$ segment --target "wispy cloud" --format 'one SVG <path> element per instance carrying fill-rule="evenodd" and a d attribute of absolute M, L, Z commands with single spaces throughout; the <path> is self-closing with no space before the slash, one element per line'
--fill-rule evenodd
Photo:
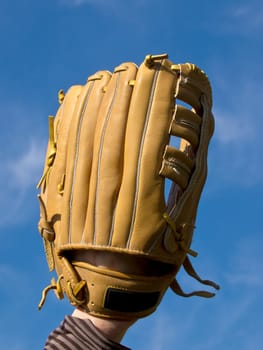
<path fill-rule="evenodd" d="M 229 271 L 226 275 L 226 279 L 230 285 L 239 286 L 244 290 L 245 288 L 257 290 L 258 293 L 262 293 L 263 287 L 262 273 L 263 267 L 263 259 L 261 247 L 263 246 L 263 239 L 258 235 L 253 235 L 250 231 L 249 235 L 249 239 L 243 239 L 237 242 L 235 250 L 231 258 Z"/>
<path fill-rule="evenodd" d="M 104 5 L 110 2 L 116 2 L 116 0 L 115 1 L 99 0 L 58 0 L 59 3 L 63 5 L 74 6 L 78 7 L 79 6 L 86 4 L 93 5 Z M 117 1 L 118 3 L 118 0 Z"/>
<path fill-rule="evenodd" d="M 109 8 L 113 9 L 117 9 L 119 7 L 124 8 L 122 7 L 130 5 L 121 0 L 110 0 L 112 1 L 104 0 L 58 0 L 59 4 L 68 6 L 77 7 L 85 5 L 89 5 L 98 7 L 102 9 L 105 8 L 109 9 Z M 148 2 L 146 1 L 148 0 L 134 0 L 132 3 L 133 6 L 141 6 Z"/>
<path fill-rule="evenodd" d="M 153 320 L 153 327 L 151 327 L 150 332 L 151 333 L 150 342 L 151 344 L 148 343 L 148 347 L 153 350 L 157 350 L 162 349 L 169 348 L 169 345 L 174 338 L 175 338 L 174 329 L 174 322 L 172 322 L 172 316 L 173 315 L 162 312 L 164 313 L 158 313 L 158 317 L 154 317 Z"/>
<path fill-rule="evenodd" d="M 258 0 L 253 0 L 249 2 L 241 2 L 238 4 L 232 5 L 230 4 L 225 10 L 223 18 L 222 17 L 223 25 L 220 27 L 225 31 L 232 32 L 236 34 L 241 34 L 245 36 L 253 34 L 260 34 L 263 27 L 263 6 L 262 1 Z"/>
<path fill-rule="evenodd" d="M 232 10 L 232 17 L 235 22 L 236 20 L 236 24 L 242 25 L 243 29 L 248 31 L 252 29 L 253 30 L 257 29 L 263 26 L 263 5 L 261 1 L 256 0 L 254 1 L 250 1 L 248 4 L 247 2 L 240 5 Z"/>
<path fill-rule="evenodd" d="M 230 342 L 235 343 L 235 349 L 245 350 L 251 348 L 259 350 L 261 346 L 262 339 L 260 322 L 261 314 L 258 310 L 258 306 L 261 302 L 261 298 L 263 286 L 261 275 L 263 264 L 263 258 L 261 253 L 261 249 L 263 242 L 261 237 L 249 233 L 251 239 L 244 238 L 239 241 L 233 246 L 232 255 L 228 257 L 227 261 L 224 265 L 224 287 L 218 296 L 218 301 L 216 309 L 214 310 L 213 321 L 215 325 L 216 332 L 207 336 L 195 349 L 198 350 L 220 349 L 228 338 Z"/>
<path fill-rule="evenodd" d="M 155 350 L 164 349 L 173 349 L 175 343 L 178 348 L 201 350 L 220 350 L 226 344 L 233 344 L 233 350 L 261 349 L 262 345 L 261 314 L 257 307 L 261 304 L 262 286 L 261 275 L 263 260 L 261 255 L 262 239 L 254 238 L 250 236 L 250 241 L 244 238 L 233 246 L 232 255 L 228 256 L 225 262 L 218 261 L 218 269 L 220 269 L 223 280 L 223 288 L 214 299 L 208 300 L 179 299 L 169 293 L 165 297 L 161 305 L 155 314 L 148 319 L 140 321 L 131 332 L 131 336 L 138 337 L 138 348 L 147 348 Z M 139 336 L 141 329 L 141 322 L 143 322 L 144 332 L 143 338 Z"/>
<path fill-rule="evenodd" d="M 228 342 L 235 345 L 234 349 L 247 350 L 247 343 L 249 343 L 251 337 L 251 333 L 246 331 L 246 328 L 241 327 L 242 322 L 246 317 L 253 302 L 253 298 L 248 295 L 240 298 L 238 296 L 230 302 L 229 299 L 218 306 L 210 321 L 214 324 L 213 331 L 215 332 L 205 334 L 206 336 L 196 344 L 195 349 L 200 350 L 221 349 L 223 345 Z M 257 342 L 255 349 L 260 350 L 260 342 Z M 242 341 L 240 337 L 237 337 L 237 333 L 242 334 Z"/>
<path fill-rule="evenodd" d="M 77 9 L 81 7 L 91 7 L 95 9 L 99 12 L 104 14 L 107 16 L 113 16 L 121 21 L 129 22 L 130 24 L 135 22 L 135 20 L 137 24 L 137 17 L 140 16 L 140 10 L 147 6 L 153 6 L 153 4 L 157 0 L 134 0 L 130 2 L 121 0 L 109 0 L 111 1 L 105 0 L 57 0 L 59 5 L 71 8 Z"/>
<path fill-rule="evenodd" d="M 204 304 L 195 304 L 191 303 L 191 306 L 179 307 L 176 308 L 168 304 L 148 320 L 144 320 L 140 321 L 134 330 L 131 330 L 131 335 L 139 340 L 136 343 L 138 348 L 142 348 L 155 350 L 164 349 L 173 349 L 175 344 L 179 348 L 202 350 L 220 350 L 225 343 L 229 342 L 230 345 L 233 341 L 237 346 L 232 349 L 248 350 L 246 347 L 251 337 L 251 333 L 246 331 L 246 327 L 243 328 L 243 322 L 246 318 L 249 311 L 254 302 L 253 296 L 241 296 L 237 295 L 232 299 L 229 298 L 218 300 L 210 307 Z M 262 346 L 258 338 L 254 343 L 256 350 L 260 350 Z M 139 324 L 143 321 L 143 329 L 144 327 L 143 337 L 139 336 L 142 325 Z M 242 340 L 237 338 L 237 332 L 242 333 Z M 255 334 L 260 327 L 255 328 Z M 260 321 L 256 317 L 254 321 Z"/>
<path fill-rule="evenodd" d="M 45 147 L 43 143 L 36 140 L 32 140 L 29 144 L 27 149 L 18 156 L 17 158 L 7 162 L 6 169 L 11 185 L 15 188 L 23 188 L 24 190 L 36 184 L 37 180 L 40 175 L 40 172 L 43 166 L 44 160 L 44 155 Z"/>
<path fill-rule="evenodd" d="M 225 83 L 215 81 L 215 89 L 218 101 L 215 106 L 214 111 L 216 124 L 215 133 L 213 139 L 213 147 L 210 154 L 210 173 L 214 178 L 214 184 L 225 185 L 226 182 L 235 186 L 255 186 L 263 182 L 262 146 L 262 136 L 263 120 L 261 116 L 261 102 L 263 98 L 263 92 L 261 88 L 261 82 L 259 78 L 254 80 L 253 76 L 249 76 L 245 75 L 241 68 L 237 66 L 235 76 L 225 74 Z M 239 79 L 237 84 L 236 79 Z"/>
<path fill-rule="evenodd" d="M 1 191 L 0 208 L 0 226 L 4 226 L 8 224 L 16 224 L 26 216 L 30 214 L 32 207 L 37 204 L 33 201 L 33 190 L 35 189 L 37 182 L 40 177 L 44 161 L 45 145 L 37 140 L 26 141 L 21 142 L 21 147 L 22 151 L 15 156 L 10 153 L 5 156 L 9 159 L 5 159 L 5 166 L 2 170 L 0 177 L 1 183 L 0 187 Z M 22 150 L 24 146 L 27 146 L 26 150 Z"/>
<path fill-rule="evenodd" d="M 4 349 L 15 350 L 26 350 L 28 349 L 28 345 L 25 340 L 20 338 L 21 339 L 15 339 L 9 334 L 7 335 L 0 336 L 0 341 Z"/>
<path fill-rule="evenodd" d="M 262 315 L 258 311 L 258 306 L 260 302 L 262 293 L 263 285 L 261 274 L 263 266 L 263 258 L 261 252 L 261 248 L 263 243 L 262 238 L 255 233 L 249 232 L 249 240 L 245 237 L 236 241 L 231 250 L 232 254 L 227 256 L 226 261 L 218 261 L 218 267 L 221 271 L 222 289 L 217 295 L 212 312 L 208 317 L 213 325 L 214 332 L 208 332 L 194 349 L 198 350 L 221 349 L 224 343 L 228 342 L 236 345 L 233 349 L 245 350 L 252 347 L 248 344 L 253 343 L 253 349 L 261 350 L 261 343 L 262 339 L 260 321 Z M 206 310 L 200 310 L 202 313 Z"/>
<path fill-rule="evenodd" d="M 215 136 L 218 142 L 223 145 L 229 145 L 245 143 L 250 143 L 253 141 L 254 137 L 257 133 L 255 127 L 246 116 L 242 115 L 245 111 L 235 112 L 239 114 L 234 116 L 231 112 L 226 112 L 216 111 L 217 118 L 216 119 L 216 129 Z"/>

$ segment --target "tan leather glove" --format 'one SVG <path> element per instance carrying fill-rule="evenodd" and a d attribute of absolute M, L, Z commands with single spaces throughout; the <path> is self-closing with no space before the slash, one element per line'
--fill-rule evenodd
<path fill-rule="evenodd" d="M 49 289 L 54 289 L 60 299 L 65 293 L 71 303 L 96 316 L 120 319 L 134 319 L 148 315 L 155 310 L 169 286 L 177 293 L 184 296 L 197 295 L 209 297 L 215 295 L 207 292 L 197 292 L 186 294 L 182 291 L 175 278 L 180 267 L 184 266 L 187 272 L 201 282 L 219 288 L 213 282 L 201 280 L 192 267 L 188 255 L 197 255 L 190 249 L 199 201 L 206 178 L 208 145 L 214 129 L 214 121 L 212 113 L 212 96 L 210 84 L 205 73 L 193 64 L 174 64 L 167 59 L 167 55 L 148 55 L 139 67 L 132 63 L 124 63 L 117 67 L 112 74 L 107 71 L 100 71 L 89 77 L 85 85 L 71 87 L 65 95 L 61 90 L 58 97 L 61 103 L 55 118 L 50 117 L 49 126 L 50 134 L 44 171 L 38 186 L 41 190 L 39 197 L 41 215 L 39 225 L 39 230 L 44 241 L 46 255 L 50 270 L 56 269 L 58 280 L 44 290 L 41 306 Z M 165 181 L 168 177 L 172 183 L 169 200 L 165 201 Z M 173 135 L 181 141 L 177 148 L 172 142 Z"/>

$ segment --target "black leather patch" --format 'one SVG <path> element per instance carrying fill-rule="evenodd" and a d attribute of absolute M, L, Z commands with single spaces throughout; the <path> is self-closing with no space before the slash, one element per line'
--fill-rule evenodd
<path fill-rule="evenodd" d="M 151 293 L 143 292 L 138 292 L 128 291 L 111 288 L 110 287 L 107 291 L 105 299 L 104 307 L 111 310 L 115 311 L 124 312 L 138 312 L 146 310 L 155 306 L 159 300 L 160 292 L 149 292 Z"/>

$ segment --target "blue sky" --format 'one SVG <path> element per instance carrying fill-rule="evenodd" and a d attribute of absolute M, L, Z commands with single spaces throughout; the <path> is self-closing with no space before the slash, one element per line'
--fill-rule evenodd
<path fill-rule="evenodd" d="M 18 350 L 41 349 L 49 332 L 59 324 L 65 314 L 71 313 L 72 309 L 66 301 L 59 302 L 50 294 L 42 311 L 38 313 L 37 306 L 42 289 L 51 279 L 46 263 L 37 229 L 38 209 L 35 186 L 41 174 L 47 138 L 47 115 L 55 113 L 57 106 L 57 91 L 61 88 L 67 89 L 71 84 L 82 84 L 89 75 L 100 69 L 111 70 L 123 61 L 133 61 L 139 64 L 147 53 L 155 54 L 167 52 L 173 62 L 194 62 L 206 71 L 213 86 L 216 129 L 209 153 L 209 175 L 200 205 L 193 246 L 200 254 L 193 263 L 202 276 L 216 280 L 222 288 L 215 298 L 208 300 L 194 298 L 184 300 L 168 291 L 157 313 L 140 321 L 128 333 L 123 342 L 134 349 L 249 350 L 261 350 L 263 339 L 262 327 L 263 259 L 262 211 L 263 181 L 262 147 L 263 53 L 263 4 L 261 0 L 223 0 L 219 1 L 205 0 L 194 1 L 158 0 L 0 0 L 0 111 L 1 115 L 0 144 L 1 163 L 0 182 L 0 274 L 1 278 L 0 299 L 1 314 L 0 323 L 0 339 L 1 349 Z M 179 278 L 185 290 L 199 287 L 181 272 Z"/>

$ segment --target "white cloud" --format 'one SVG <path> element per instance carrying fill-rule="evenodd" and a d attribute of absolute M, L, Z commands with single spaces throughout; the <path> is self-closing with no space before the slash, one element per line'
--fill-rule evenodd
<path fill-rule="evenodd" d="M 7 171 L 10 177 L 11 183 L 14 187 L 27 189 L 27 188 L 35 185 L 43 167 L 44 161 L 44 156 L 45 148 L 44 144 L 40 142 L 40 143 L 35 140 L 30 142 L 28 148 L 25 152 L 20 154 L 18 158 L 12 160 L 7 163 Z"/>
<path fill-rule="evenodd" d="M 21 339 L 14 339 L 14 337 L 9 334 L 10 335 L 0 336 L 0 343 L 2 344 L 3 348 L 3 349 L 16 350 L 28 350 L 28 344 L 26 344 L 25 340 L 20 338 Z"/>
<path fill-rule="evenodd" d="M 176 340 L 174 329 L 175 329 L 175 322 L 173 322 L 173 318 L 171 314 L 166 313 L 162 312 L 164 313 L 158 313 L 158 317 L 154 317 L 153 321 L 153 326 L 150 330 L 151 335 L 150 339 L 150 344 L 148 343 L 149 348 L 153 350 L 167 349 L 171 343 L 171 342 Z M 144 348 L 146 347 L 141 347 Z"/>
<path fill-rule="evenodd" d="M 63 5 L 76 6 L 80 6 L 86 4 L 97 5 L 101 5 L 108 4 L 106 3 L 110 1 L 104 0 L 59 0 L 59 3 Z"/>
<path fill-rule="evenodd" d="M 254 0 L 248 1 L 240 0 L 233 1 L 224 1 L 220 3 L 220 6 L 215 6 L 209 18 L 206 22 L 206 30 L 211 31 L 229 36 L 226 40 L 226 46 L 230 37 L 234 38 L 234 41 L 240 37 L 247 39 L 252 42 L 255 40 L 261 40 L 261 36 L 263 27 L 263 4 L 261 0 Z M 233 46 L 235 43 L 233 40 Z M 240 48 L 242 50 L 242 44 Z"/>
<path fill-rule="evenodd" d="M 263 180 L 262 145 L 262 136 L 263 120 L 261 117 L 261 102 L 263 98 L 263 92 L 260 79 L 254 79 L 246 74 L 237 66 L 235 76 L 225 73 L 225 82 L 221 78 L 214 82 L 214 88 L 216 99 L 214 110 L 215 120 L 215 132 L 212 141 L 212 146 L 209 153 L 209 171 L 215 187 L 221 187 L 230 184 L 234 186 L 246 186 L 244 187 L 258 186 Z M 239 79 L 237 83 L 236 79 Z"/>
<path fill-rule="evenodd" d="M 111 1 L 105 0 L 58 0 L 60 4 L 75 6 L 80 6 L 86 4 L 94 5 L 99 6 L 103 5 L 109 7 L 107 6 L 118 5 L 122 4 L 126 1 L 120 0 L 109 0 Z M 142 5 L 148 2 L 149 4 L 149 1 L 147 0 L 134 0 L 133 3 L 133 4 Z M 127 4 L 128 3 L 124 4 L 127 5 Z"/>
<path fill-rule="evenodd" d="M 65 5 L 69 6 L 78 7 L 84 5 L 90 5 L 98 7 L 114 8 L 123 4 L 123 1 L 121 0 L 109 0 L 111 1 L 105 0 L 58 0 L 61 5 Z M 140 1 L 136 0 L 134 0 L 134 3 L 140 3 Z"/>
<path fill-rule="evenodd" d="M 236 117 L 230 113 L 226 112 L 226 113 L 218 111 L 216 114 L 217 115 L 216 120 L 216 129 L 215 136 L 219 143 L 226 145 L 236 144 L 240 143 L 251 142 L 254 136 L 257 132 L 257 130 L 254 130 L 253 124 L 251 124 L 249 118 L 245 118 L 239 115 Z"/>
<path fill-rule="evenodd" d="M 263 287 L 262 273 L 263 267 L 263 259 L 262 252 L 263 240 L 260 235 L 253 235 L 249 232 L 249 239 L 244 239 L 238 242 L 232 257 L 231 258 L 229 271 L 226 275 L 226 279 L 230 285 L 239 286 L 244 290 L 246 288 L 249 290 L 254 289 L 258 291 L 256 292 L 262 293 Z"/>
<path fill-rule="evenodd" d="M 16 152 L 15 156 L 10 152 L 6 155 L 5 164 L 0 175 L 1 184 L 0 185 L 1 194 L 0 205 L 0 226 L 3 226 L 12 224 L 16 224 L 25 219 L 32 214 L 32 208 L 36 208 L 37 205 L 36 194 L 32 192 L 36 189 L 36 185 L 41 175 L 44 162 L 45 147 L 43 143 L 36 140 L 29 141 L 21 140 L 22 150 L 21 153 Z M 26 146 L 26 143 L 28 143 L 26 150 L 22 148 Z"/>
<path fill-rule="evenodd" d="M 148 0 L 134 0 L 128 3 L 122 0 L 65 0 L 58 0 L 58 3 L 62 6 L 72 7 L 77 8 L 83 6 L 91 6 L 96 8 L 100 11 L 109 14 L 109 13 L 115 15 L 116 17 L 123 18 L 125 15 L 125 21 L 129 20 L 129 17 L 126 16 L 128 12 L 131 16 L 131 12 L 138 13 L 137 11 L 141 8 L 146 5 L 152 5 L 155 0 L 150 1 Z"/>
<path fill-rule="evenodd" d="M 158 350 L 163 349 L 174 349 L 174 343 L 179 348 L 201 350 L 218 350 L 225 348 L 225 344 L 230 344 L 232 350 L 262 350 L 261 301 L 263 283 L 261 279 L 263 264 L 263 258 L 261 252 L 262 238 L 254 238 L 250 236 L 250 240 L 244 239 L 235 243 L 231 254 L 223 261 L 218 261 L 217 269 L 221 271 L 222 287 L 215 298 L 207 300 L 193 298 L 189 299 L 179 298 L 168 292 L 156 313 L 149 318 L 139 321 L 127 336 L 127 340 L 132 339 L 139 339 L 136 344 L 138 348 Z M 142 338 L 140 335 L 142 326 L 144 330 Z"/>
<path fill-rule="evenodd" d="M 241 4 L 237 7 L 233 9 L 232 14 L 233 19 L 237 21 L 237 23 L 246 25 L 246 30 L 252 29 L 256 29 L 262 26 L 263 24 L 263 6 L 261 1 L 250 1 L 249 3 Z"/>
<path fill-rule="evenodd" d="M 139 321 L 126 337 L 129 347 L 129 342 L 135 344 L 133 339 L 137 339 L 136 344 L 136 348 L 150 349 L 154 350 L 179 348 L 201 350 L 221 350 L 225 343 L 234 344 L 233 350 L 248 350 L 247 344 L 253 340 L 253 350 L 261 350 L 261 344 L 259 336 L 261 330 L 259 317 L 251 316 L 251 309 L 255 300 L 254 296 L 249 294 L 241 296 L 237 293 L 233 299 L 226 295 L 222 298 L 218 298 L 211 304 L 206 299 L 204 303 L 196 301 L 196 304 L 188 299 L 185 303 L 182 299 L 173 302 L 178 305 L 176 306 L 167 303 L 165 308 L 163 307 L 152 316 L 150 318 Z M 258 322 L 258 326 L 254 327 L 254 333 L 257 337 L 251 338 L 251 332 L 247 331 L 246 319 L 248 323 L 254 322 Z M 237 337 L 237 333 L 242 333 L 242 338 Z M 143 337 L 141 337 L 141 330 L 143 326 Z"/>
<path fill-rule="evenodd" d="M 257 350 L 261 349 L 262 337 L 260 320 L 262 315 L 258 310 L 259 305 L 261 305 L 261 299 L 263 286 L 262 277 L 263 259 L 261 249 L 263 243 L 261 237 L 249 234 L 249 239 L 244 238 L 236 243 L 232 250 L 232 255 L 230 255 L 225 263 L 221 262 L 221 269 L 224 275 L 222 283 L 222 289 L 218 294 L 213 316 L 209 316 L 213 319 L 214 327 L 217 331 L 210 335 L 194 348 L 197 350 L 221 349 L 224 344 L 228 342 L 236 345 L 232 349 L 246 350 L 252 348 Z M 251 331 L 253 328 L 253 336 Z"/>
<path fill-rule="evenodd" d="M 236 34 L 241 34 L 245 36 L 253 34 L 261 34 L 263 23 L 263 5 L 262 1 L 258 0 L 253 0 L 249 2 L 242 2 L 237 5 L 229 5 L 225 11 L 224 22 L 222 26 L 223 30 L 227 30 L 228 32 L 232 32 Z"/>
<path fill-rule="evenodd" d="M 247 331 L 245 327 L 244 328 L 242 322 L 249 313 L 250 308 L 253 303 L 253 298 L 248 295 L 245 297 L 241 297 L 241 298 L 237 295 L 235 299 L 230 301 L 231 300 L 227 299 L 221 303 L 220 303 L 212 316 L 210 320 L 214 325 L 213 330 L 215 331 L 212 333 L 206 333 L 206 337 L 205 337 L 195 346 L 195 350 L 201 350 L 220 349 L 227 343 L 231 344 L 235 344 L 232 349 L 247 350 L 247 348 L 245 344 L 249 343 L 251 337 L 251 333 Z M 258 350 L 260 349 L 260 344 L 258 341 L 253 349 Z M 237 337 L 237 333 L 242 333 L 242 339 Z M 251 317 L 249 316 L 247 319 Z"/>

